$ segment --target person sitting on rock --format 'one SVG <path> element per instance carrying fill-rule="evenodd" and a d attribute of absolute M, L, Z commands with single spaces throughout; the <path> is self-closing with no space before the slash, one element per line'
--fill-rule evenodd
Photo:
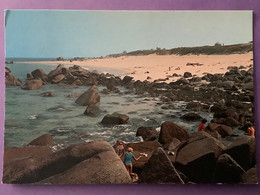
<path fill-rule="evenodd" d="M 255 138 L 255 130 L 252 123 L 250 121 L 248 124 L 249 127 L 247 129 L 247 135 L 251 136 L 251 137 Z"/>
<path fill-rule="evenodd" d="M 132 178 L 133 175 L 137 181 L 138 180 L 138 176 L 137 174 L 132 172 L 132 159 L 136 160 L 136 161 L 140 159 L 142 156 L 137 157 L 139 158 L 135 158 L 134 154 L 133 156 L 133 148 L 130 148 L 130 146 L 127 150 L 127 152 L 125 154 L 125 160 L 124 158 L 125 162 L 124 160 L 125 166 L 126 168 L 129 173 L 129 174 Z"/>
<path fill-rule="evenodd" d="M 198 131 L 205 131 L 206 130 L 205 125 L 205 124 L 207 121 L 205 118 L 203 119 L 202 120 L 199 126 Z"/>
<path fill-rule="evenodd" d="M 118 155 L 123 162 L 124 162 L 125 148 L 124 150 L 123 142 L 121 140 L 117 140 L 116 146 L 115 150 Z"/>

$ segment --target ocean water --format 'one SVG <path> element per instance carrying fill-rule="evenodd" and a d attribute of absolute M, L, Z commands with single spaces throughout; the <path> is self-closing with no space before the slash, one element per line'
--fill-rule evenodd
<path fill-rule="evenodd" d="M 120 95 L 113 93 L 106 95 L 100 93 L 101 99 L 99 107 L 103 112 L 97 117 L 91 117 L 83 114 L 86 108 L 85 106 L 80 106 L 75 103 L 76 98 L 67 98 L 68 94 L 75 93 L 83 93 L 90 87 L 82 86 L 77 88 L 70 86 L 61 86 L 52 84 L 43 86 L 41 90 L 22 90 L 21 87 L 6 87 L 5 114 L 5 147 L 21 147 L 25 146 L 34 139 L 48 132 L 56 141 L 58 145 L 63 146 L 86 141 L 103 140 L 113 144 L 119 139 L 128 142 L 133 142 L 142 141 L 141 137 L 136 137 L 136 131 L 138 127 L 145 126 L 151 126 L 160 130 L 160 125 L 165 121 L 173 121 L 185 128 L 191 133 L 196 132 L 200 121 L 189 122 L 179 119 L 180 116 L 191 111 L 185 109 L 187 102 L 175 102 L 171 104 L 173 108 L 167 110 L 163 109 L 159 98 L 150 97 L 146 94 L 138 95 L 132 93 Z M 22 62 L 7 65 L 15 76 L 25 81 L 27 74 L 38 68 L 42 68 L 47 73 L 56 67 L 53 66 L 34 64 Z M 120 125 L 105 126 L 100 123 L 105 115 L 117 112 L 123 114 L 127 114 L 130 118 L 128 124 Z M 199 112 L 201 116 L 208 119 L 208 122 L 212 117 L 212 113 L 204 112 Z M 54 97 L 42 97 L 41 93 L 52 90 Z M 119 88 L 121 92 L 127 92 L 124 87 Z M 105 86 L 98 86 L 100 92 Z M 175 115 L 175 118 L 171 118 L 170 115 Z"/>

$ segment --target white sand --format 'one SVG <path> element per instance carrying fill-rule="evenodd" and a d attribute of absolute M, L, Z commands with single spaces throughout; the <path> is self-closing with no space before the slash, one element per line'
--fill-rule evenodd
<path fill-rule="evenodd" d="M 134 80 L 146 80 L 148 76 L 151 77 L 150 81 L 153 81 L 157 79 L 163 79 L 169 77 L 168 83 L 179 78 L 177 77 L 170 77 L 173 73 L 182 74 L 183 76 L 184 72 L 189 72 L 193 75 L 202 76 L 206 73 L 223 73 L 227 72 L 227 66 L 234 66 L 238 67 L 242 65 L 248 70 L 250 65 L 253 64 L 252 57 L 253 59 L 253 51 L 245 54 L 217 55 L 185 55 L 181 56 L 175 55 L 162 55 L 162 56 L 153 54 L 145 56 L 125 56 L 114 58 L 92 59 L 88 59 L 84 61 L 55 61 L 33 62 L 28 63 L 39 63 L 53 65 L 57 66 L 58 64 L 62 64 L 70 66 L 73 65 L 79 65 L 93 70 L 95 69 L 101 72 L 105 71 L 117 75 L 122 76 L 129 75 L 134 77 Z M 204 64 L 201 66 L 187 66 L 186 63 L 197 63 Z"/>

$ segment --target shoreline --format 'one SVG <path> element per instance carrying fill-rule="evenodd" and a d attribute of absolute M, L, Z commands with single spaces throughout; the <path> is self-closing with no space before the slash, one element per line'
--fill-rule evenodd
<path fill-rule="evenodd" d="M 223 74 L 227 71 L 229 66 L 233 66 L 238 67 L 243 66 L 246 71 L 253 65 L 253 52 L 249 52 L 244 54 L 215 55 L 185 55 L 181 56 L 177 55 L 157 55 L 153 54 L 145 56 L 131 56 L 111 57 L 100 59 L 73 60 L 55 61 L 38 61 L 16 62 L 17 63 L 42 64 L 56 66 L 61 64 L 67 67 L 74 65 L 78 65 L 84 68 L 91 70 L 96 70 L 107 73 L 108 72 L 117 76 L 129 76 L 133 77 L 135 81 L 139 80 L 141 81 L 148 80 L 150 81 L 168 79 L 164 81 L 168 83 L 175 81 L 186 72 L 190 72 L 194 76 L 201 77 L 208 73 L 213 74 Z M 177 78 L 172 75 L 178 75 Z"/>

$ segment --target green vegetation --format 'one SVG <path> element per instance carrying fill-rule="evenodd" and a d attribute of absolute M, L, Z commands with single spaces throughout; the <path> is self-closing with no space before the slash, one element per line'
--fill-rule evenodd
<path fill-rule="evenodd" d="M 251 42 L 243 44 L 226 45 L 222 45 L 218 42 L 213 46 L 209 46 L 189 47 L 184 47 L 169 49 L 162 49 L 158 47 L 156 49 L 146 50 L 140 50 L 129 52 L 125 52 L 118 54 L 113 54 L 106 56 L 109 57 L 132 56 L 137 56 L 154 54 L 161 55 L 173 55 L 171 54 L 180 55 L 186 55 L 190 54 L 197 55 L 201 54 L 210 55 L 217 54 L 222 55 L 239 53 L 246 53 L 252 51 L 253 51 L 253 43 Z"/>

